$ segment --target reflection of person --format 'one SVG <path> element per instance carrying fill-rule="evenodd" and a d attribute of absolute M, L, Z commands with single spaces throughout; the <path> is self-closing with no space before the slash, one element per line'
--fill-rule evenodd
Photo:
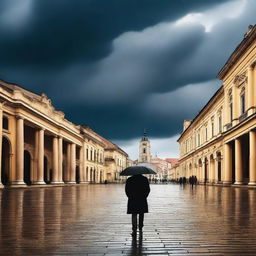
<path fill-rule="evenodd" d="M 150 191 L 149 183 L 147 178 L 145 176 L 141 175 L 135 175 L 127 179 L 125 189 L 126 194 L 128 198 L 128 201 L 127 214 L 132 214 L 132 229 L 133 231 L 131 235 L 136 236 L 137 228 L 137 216 L 139 213 L 139 228 L 140 232 L 142 232 L 144 217 L 144 213 L 147 213 L 148 211 L 147 197 Z"/>

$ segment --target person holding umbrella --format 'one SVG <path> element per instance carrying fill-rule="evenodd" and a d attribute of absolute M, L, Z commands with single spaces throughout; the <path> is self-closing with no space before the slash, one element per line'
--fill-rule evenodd
<path fill-rule="evenodd" d="M 127 214 L 132 214 L 132 236 L 136 236 L 137 232 L 137 217 L 139 214 L 139 230 L 141 234 L 142 232 L 143 225 L 144 219 L 144 213 L 148 213 L 148 207 L 147 198 L 150 192 L 149 182 L 148 179 L 141 174 L 157 174 L 149 168 L 142 166 L 131 166 L 122 171 L 120 175 L 132 176 L 127 179 L 125 187 L 125 191 L 128 198 Z"/>

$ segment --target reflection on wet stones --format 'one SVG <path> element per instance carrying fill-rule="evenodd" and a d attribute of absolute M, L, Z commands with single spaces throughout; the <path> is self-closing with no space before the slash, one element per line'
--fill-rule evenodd
<path fill-rule="evenodd" d="M 131 216 L 126 214 L 127 199 L 124 193 L 124 185 L 107 185 L 87 185 L 63 187 L 24 189 L 6 189 L 0 190 L 1 209 L 0 244 L 1 248 L 0 255 L 151 255 L 201 255 L 255 255 L 256 248 L 255 237 L 256 190 L 229 187 L 199 186 L 192 190 L 190 186 L 182 187 L 175 185 L 151 185 L 151 192 L 148 200 L 150 213 L 145 215 L 145 224 L 143 236 L 137 235 L 135 240 L 130 236 L 131 230 Z"/>

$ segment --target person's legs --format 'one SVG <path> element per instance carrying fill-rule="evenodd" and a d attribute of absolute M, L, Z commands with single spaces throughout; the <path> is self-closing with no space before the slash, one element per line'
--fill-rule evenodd
<path fill-rule="evenodd" d="M 136 232 L 137 230 L 137 214 L 132 214 L 132 228 L 133 232 Z"/>
<path fill-rule="evenodd" d="M 144 213 L 140 213 L 139 216 L 139 230 L 143 230 L 142 229 L 144 225 L 143 226 L 144 218 Z"/>

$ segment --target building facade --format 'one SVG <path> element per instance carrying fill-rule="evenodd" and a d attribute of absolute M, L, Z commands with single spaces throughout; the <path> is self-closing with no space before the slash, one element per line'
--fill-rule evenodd
<path fill-rule="evenodd" d="M 179 175 L 188 177 L 195 174 L 201 183 L 215 184 L 215 183 L 240 185 L 241 184 L 256 185 L 256 26 L 249 26 L 248 30 L 241 42 L 232 54 L 218 74 L 218 78 L 224 83 L 215 94 L 192 121 L 185 120 L 183 132 L 178 140 L 180 146 Z"/>
<path fill-rule="evenodd" d="M 33 185 L 71 183 L 100 183 L 112 178 L 108 176 L 109 165 L 107 160 L 109 147 L 110 142 L 98 134 L 88 127 L 73 124 L 65 118 L 64 113 L 55 109 L 51 103 L 51 100 L 44 94 L 38 95 L 17 85 L 0 81 L 0 131 L 2 135 L 0 138 L 0 154 L 1 174 L 0 185 L 22 186 Z M 126 167 L 127 154 L 116 146 L 110 149 L 122 159 L 122 167 L 116 161 L 112 167 L 117 172 Z"/>

